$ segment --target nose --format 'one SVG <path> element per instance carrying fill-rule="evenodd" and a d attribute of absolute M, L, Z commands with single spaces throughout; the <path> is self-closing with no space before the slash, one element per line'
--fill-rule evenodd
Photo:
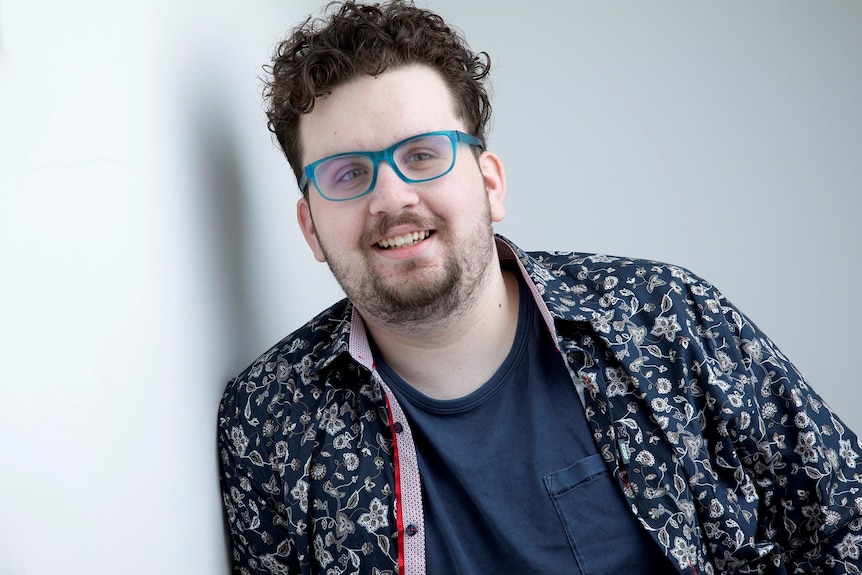
<path fill-rule="evenodd" d="M 403 181 L 388 162 L 383 161 L 379 164 L 375 187 L 369 195 L 369 210 L 374 215 L 389 213 L 396 213 L 419 203 L 419 198 L 417 186 Z"/>

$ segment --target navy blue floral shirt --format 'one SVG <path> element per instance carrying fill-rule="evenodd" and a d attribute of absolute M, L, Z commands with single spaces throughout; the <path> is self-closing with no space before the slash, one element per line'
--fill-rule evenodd
<path fill-rule="evenodd" d="M 766 336 L 711 285 L 683 268 L 656 262 L 571 252 L 525 253 L 498 236 L 500 257 L 517 261 L 567 365 L 598 449 L 638 520 L 682 573 L 859 573 L 862 569 L 862 480 L 857 463 L 862 445 Z M 344 299 L 271 348 L 227 386 L 219 411 L 219 447 L 224 504 L 231 533 L 234 574 L 422 574 L 425 560 L 421 484 L 410 427 L 399 405 L 377 373 L 362 319 Z"/>

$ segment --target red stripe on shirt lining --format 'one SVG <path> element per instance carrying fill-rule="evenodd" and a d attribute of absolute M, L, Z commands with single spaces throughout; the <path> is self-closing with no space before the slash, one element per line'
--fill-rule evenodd
<path fill-rule="evenodd" d="M 404 536 L 405 532 L 403 524 L 400 461 L 397 443 L 397 435 L 394 429 L 394 424 L 392 408 L 390 404 L 388 396 L 384 394 L 387 406 L 389 427 L 392 434 L 393 450 L 394 461 L 396 521 L 398 534 L 397 540 L 398 554 L 398 572 L 405 575 L 405 561 Z"/>

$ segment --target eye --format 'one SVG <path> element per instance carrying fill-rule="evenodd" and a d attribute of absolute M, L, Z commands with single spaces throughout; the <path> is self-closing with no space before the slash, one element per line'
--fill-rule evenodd
<path fill-rule="evenodd" d="M 399 162 L 406 165 L 413 164 L 417 164 L 434 160 L 440 157 L 438 150 L 426 145 L 420 145 L 418 142 L 416 146 L 411 146 L 401 151 Z"/>
<path fill-rule="evenodd" d="M 346 183 L 357 178 L 359 178 L 367 174 L 367 170 L 364 168 L 359 166 L 346 169 L 340 172 L 334 181 L 337 183 Z"/>
<path fill-rule="evenodd" d="M 425 161 L 431 159 L 435 156 L 428 151 L 411 151 L 409 155 L 405 159 L 406 162 L 420 162 Z"/>
<path fill-rule="evenodd" d="M 448 139 L 436 137 L 425 137 L 410 141 L 403 145 L 398 151 L 397 156 L 397 160 L 400 165 L 413 169 L 420 169 L 426 164 L 436 164 L 447 159 L 451 154 L 451 145 Z"/>
<path fill-rule="evenodd" d="M 344 189 L 350 189 L 354 186 L 359 185 L 368 180 L 372 171 L 367 158 L 359 156 L 339 156 L 321 164 L 316 171 L 316 176 L 319 183 L 329 190 Z"/>

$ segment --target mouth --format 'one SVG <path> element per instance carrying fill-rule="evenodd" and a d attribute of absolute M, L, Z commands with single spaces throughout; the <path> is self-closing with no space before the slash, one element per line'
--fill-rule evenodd
<path fill-rule="evenodd" d="M 429 230 L 422 230 L 386 238 L 376 243 L 378 247 L 384 250 L 390 250 L 402 248 L 416 244 L 425 240 L 433 233 Z"/>

